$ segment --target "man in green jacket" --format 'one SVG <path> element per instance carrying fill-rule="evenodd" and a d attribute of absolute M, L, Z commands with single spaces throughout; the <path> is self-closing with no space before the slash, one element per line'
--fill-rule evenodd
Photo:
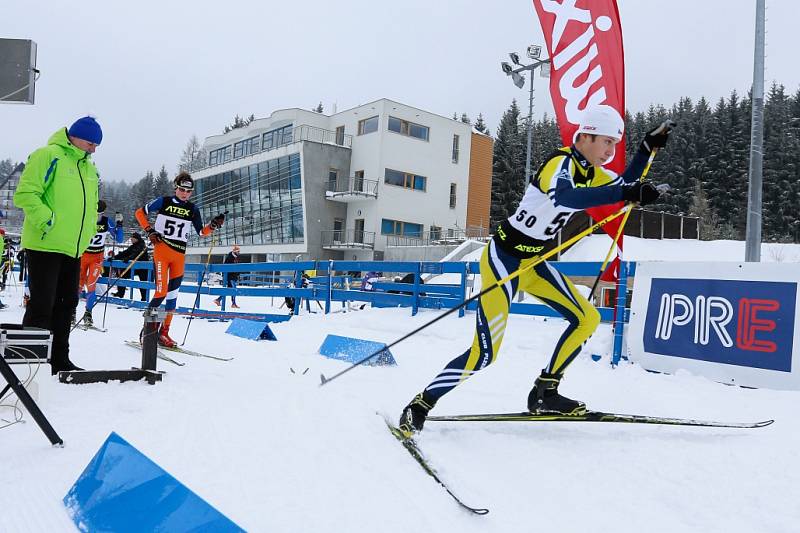
<path fill-rule="evenodd" d="M 102 140 L 102 130 L 94 118 L 87 116 L 79 119 L 68 129 L 63 127 L 50 137 L 47 146 L 37 149 L 29 157 L 14 196 L 14 204 L 25 212 L 21 246 L 27 250 L 30 297 L 23 320 L 23 325 L 47 329 L 52 332 L 51 373 L 55 375 L 60 371 L 80 369 L 69 359 L 70 320 L 78 304 L 78 289 L 80 258 L 95 232 L 98 200 L 98 172 L 90 157 Z"/>

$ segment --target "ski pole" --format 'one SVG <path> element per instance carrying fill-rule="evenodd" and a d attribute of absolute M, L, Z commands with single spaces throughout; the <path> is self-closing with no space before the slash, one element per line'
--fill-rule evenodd
<path fill-rule="evenodd" d="M 131 268 L 146 251 L 146 245 L 145 248 L 134 258 L 129 266 L 121 272 L 101 297 L 102 298 L 118 283 L 120 279 L 123 279 Z M 104 304 L 103 318 L 101 327 L 104 328 L 105 326 L 106 313 L 107 311 L 108 300 L 106 297 Z M 131 287 L 131 291 L 133 291 L 133 287 Z M 133 278 L 133 273 L 130 277 Z"/>
<path fill-rule="evenodd" d="M 627 211 L 622 221 L 608 253 L 592 286 L 588 299 L 591 301 L 595 291 L 610 259 L 612 253 L 616 248 L 630 214 L 631 209 Z M 653 148 L 650 153 L 647 164 L 638 181 L 643 181 L 648 174 L 659 148 Z M 661 132 L 667 129 L 671 130 L 675 127 L 675 123 L 670 120 L 666 120 L 655 132 Z"/>
<path fill-rule="evenodd" d="M 117 283 L 131 268 L 145 252 L 146 249 L 139 253 L 123 271 L 114 281 L 113 283 L 109 285 L 104 293 L 98 298 L 103 299 Z M 75 325 L 71 328 L 70 332 L 74 330 L 79 324 L 83 322 L 83 316 L 81 319 L 76 321 Z M 104 327 L 105 315 L 104 311 L 103 327 Z"/>
<path fill-rule="evenodd" d="M 611 255 L 616 249 L 621 236 L 632 209 L 628 209 L 626 212 L 614 238 L 611 246 L 601 266 L 598 274 L 595 279 L 589 295 L 588 300 L 591 301 L 600 280 L 609 262 Z"/>
<path fill-rule="evenodd" d="M 194 303 L 189 315 L 189 320 L 181 346 L 185 345 L 187 339 L 190 326 L 194 317 L 194 312 L 198 305 L 203 281 L 205 277 L 210 263 L 212 251 L 215 245 L 216 235 L 212 236 L 212 237 L 203 271 L 199 281 L 196 295 Z"/>
<path fill-rule="evenodd" d="M 540 256 L 530 264 L 514 272 L 473 296 L 465 300 L 457 306 L 452 308 L 400 338 L 370 354 L 329 378 L 321 374 L 321 382 L 320 387 L 330 382 L 392 347 L 432 325 L 440 320 L 464 307 L 495 289 L 502 286 L 556 254 L 562 249 L 570 246 L 609 222 L 622 215 L 630 209 L 630 204 L 626 204 L 622 209 L 608 216 L 549 251 Z"/>

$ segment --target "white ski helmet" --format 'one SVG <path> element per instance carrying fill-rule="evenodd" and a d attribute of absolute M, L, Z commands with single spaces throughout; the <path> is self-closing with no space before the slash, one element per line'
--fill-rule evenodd
<path fill-rule="evenodd" d="M 613 107 L 602 104 L 586 108 L 581 119 L 580 124 L 573 137 L 573 143 L 577 141 L 578 135 L 582 133 L 612 137 L 618 141 L 622 140 L 624 131 L 624 121 L 618 112 Z M 604 165 L 609 163 L 615 158 L 615 150 L 609 159 L 604 162 Z"/>
<path fill-rule="evenodd" d="M 624 131 L 624 123 L 619 113 L 613 107 L 606 105 L 599 105 L 586 108 L 581 119 L 580 124 L 572 140 L 576 142 L 578 134 L 582 133 L 607 136 L 617 139 L 618 141 L 622 139 Z"/>

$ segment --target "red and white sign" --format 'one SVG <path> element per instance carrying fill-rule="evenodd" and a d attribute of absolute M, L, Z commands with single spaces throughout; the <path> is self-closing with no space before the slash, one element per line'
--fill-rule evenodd
<path fill-rule="evenodd" d="M 563 143 L 567 146 L 571 145 L 583 112 L 587 106 L 603 104 L 613 107 L 624 117 L 625 113 L 624 58 L 621 25 L 615 0 L 532 0 L 542 26 L 551 63 L 550 91 Z M 625 166 L 624 138 L 617 146 L 615 158 L 606 167 L 620 174 Z M 586 210 L 596 221 L 620 209 L 623 203 Z M 618 272 L 619 255 L 606 271 L 603 279 L 614 280 Z M 604 226 L 604 230 L 614 238 L 621 222 L 621 216 Z M 622 239 L 620 235 L 619 246 L 621 252 Z"/>

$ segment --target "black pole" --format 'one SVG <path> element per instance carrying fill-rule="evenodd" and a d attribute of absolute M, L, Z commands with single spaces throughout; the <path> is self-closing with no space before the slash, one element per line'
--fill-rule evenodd
<path fill-rule="evenodd" d="M 46 436 L 52 445 L 63 445 L 63 441 L 53 428 L 38 406 L 23 385 L 16 374 L 11 370 L 10 366 L 5 360 L 3 356 L 0 356 L 0 374 L 2 374 L 8 384 L 14 391 L 34 420 Z"/>

